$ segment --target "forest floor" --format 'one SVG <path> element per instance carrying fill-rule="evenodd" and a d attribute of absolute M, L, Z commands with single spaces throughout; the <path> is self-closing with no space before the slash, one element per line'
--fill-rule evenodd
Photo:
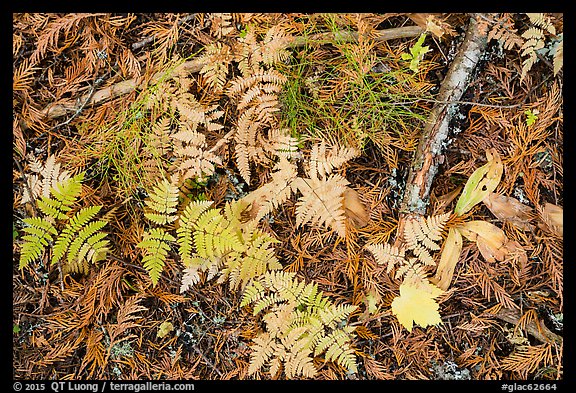
<path fill-rule="evenodd" d="M 205 380 L 241 379 L 410 380 L 559 380 L 563 379 L 563 145 L 562 14 L 209 14 L 18 14 L 13 14 L 13 371 L 14 379 Z M 480 45 L 465 53 L 471 29 Z M 470 68 L 462 67 L 472 52 L 477 58 Z M 192 219 L 194 207 L 205 212 Z"/>

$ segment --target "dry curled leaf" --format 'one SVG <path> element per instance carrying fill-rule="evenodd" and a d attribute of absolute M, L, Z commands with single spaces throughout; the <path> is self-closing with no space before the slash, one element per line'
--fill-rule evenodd
<path fill-rule="evenodd" d="M 529 223 L 534 217 L 533 209 L 527 205 L 523 204 L 517 199 L 496 193 L 490 192 L 482 201 L 496 217 L 502 221 L 509 222 L 524 230 L 532 231 L 535 227 Z"/>
<path fill-rule="evenodd" d="M 548 228 L 556 235 L 561 238 L 563 238 L 563 207 L 555 205 L 550 203 L 546 203 L 543 207 L 538 207 L 539 216 L 545 225 Z M 539 224 L 540 228 L 544 227 L 544 225 Z"/>
<path fill-rule="evenodd" d="M 481 167 L 475 170 L 468 180 L 457 203 L 454 213 L 460 216 L 467 212 L 484 199 L 489 194 L 494 191 L 500 182 L 503 171 L 503 165 L 500 157 L 498 153 L 495 149 L 490 149 L 486 151 L 487 163 Z"/>
<path fill-rule="evenodd" d="M 369 213 L 360 199 L 358 192 L 348 187 L 347 186 L 343 194 L 344 199 L 343 203 L 345 211 L 345 215 L 352 224 L 357 227 L 363 227 L 368 224 L 370 218 Z"/>
<path fill-rule="evenodd" d="M 503 230 L 492 224 L 481 220 L 476 220 L 463 223 L 458 226 L 458 229 L 464 237 L 471 241 L 476 242 L 478 249 L 487 262 L 503 261 L 508 260 L 513 260 L 524 265 L 527 261 L 527 256 L 523 247 L 516 241 L 512 241 L 508 239 Z"/>
<path fill-rule="evenodd" d="M 482 256 L 489 262 L 503 261 L 508 253 L 507 249 L 503 246 L 509 241 L 504 232 L 496 226 L 488 222 L 480 220 L 476 220 L 474 221 L 469 221 L 459 225 L 458 229 L 464 237 L 471 241 L 475 241 Z"/>
<path fill-rule="evenodd" d="M 463 242 L 462 236 L 458 230 L 454 228 L 450 228 L 446 239 L 443 244 L 443 248 L 440 260 L 434 277 L 431 281 L 442 290 L 447 290 L 451 282 L 456 265 L 459 259 L 462 248 Z"/>

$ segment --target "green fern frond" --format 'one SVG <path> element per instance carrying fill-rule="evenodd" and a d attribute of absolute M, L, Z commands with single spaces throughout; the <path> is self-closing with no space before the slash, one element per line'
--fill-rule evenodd
<path fill-rule="evenodd" d="M 108 240 L 104 239 L 107 234 L 99 231 L 106 225 L 106 221 L 92 221 L 95 215 L 101 210 L 101 206 L 92 206 L 81 209 L 71 219 L 65 214 L 71 210 L 82 190 L 81 183 L 85 174 L 81 173 L 73 178 L 66 178 L 54 185 L 50 190 L 52 198 L 44 196 L 36 202 L 38 207 L 47 216 L 23 219 L 26 226 L 23 230 L 28 234 L 23 237 L 24 242 L 22 246 L 19 267 L 23 268 L 42 255 L 46 247 L 56 239 L 53 245 L 52 252 L 51 264 L 58 262 L 67 254 L 67 260 L 63 267 L 63 272 L 86 272 L 90 262 L 93 263 L 104 258 L 108 250 Z M 64 222 L 64 227 L 60 232 L 58 228 Z"/>
<path fill-rule="evenodd" d="M 219 257 L 229 251 L 242 251 L 243 247 L 234 230 L 229 224 L 227 220 L 220 213 L 221 209 L 211 209 L 202 214 L 195 225 L 196 229 L 194 235 L 194 241 L 197 254 L 205 258 Z"/>
<path fill-rule="evenodd" d="M 178 198 L 178 187 L 164 178 L 163 180 L 159 185 L 154 188 L 145 202 L 148 209 L 148 211 L 143 215 L 151 221 L 159 225 L 164 225 L 175 221 L 178 217 L 174 214 L 177 210 Z"/>
<path fill-rule="evenodd" d="M 72 209 L 71 207 L 76 201 L 82 190 L 82 182 L 84 177 L 84 173 L 81 173 L 73 177 L 58 183 L 49 191 L 54 199 L 44 196 L 42 196 L 37 202 L 38 208 L 46 215 L 51 217 L 56 220 L 63 220 L 68 218 L 66 213 Z"/>
<path fill-rule="evenodd" d="M 148 272 L 153 284 L 156 285 L 163 270 L 170 246 L 169 242 L 173 242 L 177 240 L 175 238 L 161 228 L 153 228 L 144 233 L 144 238 L 141 242 L 137 244 L 137 247 L 142 248 L 145 252 L 142 262 L 144 267 Z"/>
<path fill-rule="evenodd" d="M 279 241 L 259 230 L 250 231 L 248 239 L 244 239 L 245 243 L 244 245 L 245 249 L 244 253 L 240 258 L 236 258 L 234 263 L 227 262 L 227 268 L 222 271 L 224 277 L 229 275 L 229 279 L 230 287 L 233 289 L 255 277 L 259 276 L 267 271 L 281 269 L 282 267 L 275 254 L 275 250 L 270 246 Z"/>
<path fill-rule="evenodd" d="M 102 239 L 107 235 L 100 231 L 107 223 L 104 221 L 93 221 L 88 224 L 78 232 L 74 240 L 70 245 L 67 255 L 67 261 L 69 265 L 76 262 L 82 261 L 87 254 L 91 251 L 90 255 L 94 258 L 91 262 L 93 263 L 102 258 L 107 250 L 106 246 L 108 241 Z"/>
<path fill-rule="evenodd" d="M 26 218 L 22 220 L 26 226 L 22 230 L 28 234 L 22 237 L 24 242 L 21 247 L 19 265 L 19 269 L 23 269 L 25 267 L 31 262 L 39 258 L 42 254 L 46 246 L 53 241 L 53 236 L 59 234 L 53 224 L 43 218 L 36 217 L 34 218 Z"/>
<path fill-rule="evenodd" d="M 66 226 L 57 238 L 53 248 L 51 264 L 58 262 L 66 253 L 73 239 L 84 226 L 91 221 L 94 216 L 101 210 L 101 206 L 93 206 L 81 210 L 73 217 L 69 220 Z"/>
<path fill-rule="evenodd" d="M 194 257 L 193 236 L 198 218 L 212 205 L 212 201 L 193 201 L 186 206 L 179 218 L 179 226 L 176 231 L 177 235 L 177 240 L 179 247 L 179 254 L 182 259 L 182 263 L 187 267 L 191 266 Z"/>

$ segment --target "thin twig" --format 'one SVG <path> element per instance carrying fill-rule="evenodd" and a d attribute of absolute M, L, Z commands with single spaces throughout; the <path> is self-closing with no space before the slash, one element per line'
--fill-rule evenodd
<path fill-rule="evenodd" d="M 92 85 L 89 92 L 86 96 L 86 98 L 79 108 L 76 111 L 69 119 L 59 124 L 58 124 L 52 128 L 53 130 L 65 125 L 69 124 L 70 122 L 80 114 L 87 104 L 92 98 L 96 91 L 96 87 L 98 86 L 102 83 L 104 79 L 103 78 L 99 78 L 95 80 L 95 81 Z"/>
<path fill-rule="evenodd" d="M 196 345 L 192 344 L 194 345 L 191 345 L 192 349 L 199 355 L 202 357 L 202 358 L 206 363 L 208 365 L 221 377 L 223 376 L 223 374 L 207 357 L 198 349 Z"/>

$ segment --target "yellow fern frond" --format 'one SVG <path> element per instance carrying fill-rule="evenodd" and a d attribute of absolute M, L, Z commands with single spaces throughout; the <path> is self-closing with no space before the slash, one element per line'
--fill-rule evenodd
<path fill-rule="evenodd" d="M 93 206 L 80 209 L 71 219 L 65 214 L 71 210 L 82 190 L 81 182 L 85 174 L 81 173 L 76 176 L 57 183 L 51 189 L 52 198 L 43 196 L 36 204 L 45 216 L 24 219 L 25 226 L 22 230 L 28 234 L 21 238 L 25 241 L 22 245 L 19 265 L 21 269 L 40 257 L 53 240 L 51 264 L 58 262 L 67 254 L 63 269 L 63 273 L 72 272 L 86 273 L 90 262 L 94 263 L 104 258 L 108 250 L 108 240 L 104 239 L 107 235 L 100 230 L 106 225 L 106 221 L 93 221 L 94 216 L 100 211 L 101 206 Z M 63 226 L 62 230 L 57 229 Z"/>
<path fill-rule="evenodd" d="M 178 197 L 178 188 L 166 179 L 163 179 L 158 186 L 155 186 L 149 196 L 145 201 L 147 209 L 144 214 L 146 218 L 158 225 L 162 225 L 173 222 L 178 218 L 174 213 L 177 211 Z"/>
<path fill-rule="evenodd" d="M 190 266 L 190 262 L 194 256 L 193 239 L 193 234 L 196 228 L 196 223 L 198 219 L 205 211 L 209 209 L 213 202 L 209 201 L 194 201 L 189 203 L 179 217 L 179 225 L 177 229 L 177 241 L 179 245 L 179 254 L 181 257 L 182 263 L 186 266 Z"/>
<path fill-rule="evenodd" d="M 142 260 L 143 267 L 147 270 L 154 286 L 157 284 L 164 267 L 170 248 L 169 242 L 173 242 L 177 239 L 161 228 L 153 228 L 144 233 L 143 240 L 136 245 L 144 250 L 144 256 Z"/>

